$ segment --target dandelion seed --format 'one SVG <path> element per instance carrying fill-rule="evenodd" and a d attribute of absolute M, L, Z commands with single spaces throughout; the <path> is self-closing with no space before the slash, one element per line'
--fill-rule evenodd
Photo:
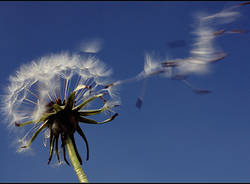
<path fill-rule="evenodd" d="M 87 53 L 96 53 L 100 51 L 102 47 L 102 42 L 103 44 L 102 40 L 98 39 L 94 39 L 92 40 L 86 40 L 81 43 L 80 48 L 81 51 Z"/>
<path fill-rule="evenodd" d="M 145 55 L 144 71 L 144 75 L 147 76 L 157 73 L 161 67 L 160 62 L 159 62 L 151 55 L 147 53 Z"/>
<path fill-rule="evenodd" d="M 226 32 L 226 30 L 224 29 L 220 30 L 218 30 L 213 33 L 215 36 L 221 35 L 222 34 Z"/>

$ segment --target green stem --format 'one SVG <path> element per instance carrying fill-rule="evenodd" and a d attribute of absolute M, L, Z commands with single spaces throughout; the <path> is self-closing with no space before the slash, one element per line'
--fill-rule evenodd
<path fill-rule="evenodd" d="M 80 182 L 81 183 L 88 183 L 88 181 L 87 177 L 84 172 L 80 164 L 75 151 L 74 148 L 72 141 L 69 137 L 67 137 L 66 142 L 66 144 L 69 156 L 72 164 Z"/>

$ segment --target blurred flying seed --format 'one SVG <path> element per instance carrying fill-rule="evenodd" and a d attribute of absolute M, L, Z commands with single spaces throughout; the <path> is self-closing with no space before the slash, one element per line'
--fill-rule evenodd
<path fill-rule="evenodd" d="M 192 91 L 196 92 L 194 93 L 201 94 L 205 94 L 212 93 L 212 91 L 208 90 L 196 89 Z"/>
<path fill-rule="evenodd" d="M 143 102 L 141 98 L 142 97 L 138 97 L 136 102 L 136 106 L 139 110 L 141 107 Z"/>
<path fill-rule="evenodd" d="M 241 6 L 248 5 L 250 4 L 250 2 L 246 2 L 238 4 Z"/>
<path fill-rule="evenodd" d="M 214 33 L 215 36 L 221 35 L 221 34 L 225 33 L 226 30 L 224 29 L 220 29 L 222 30 L 219 30 L 215 32 Z"/>

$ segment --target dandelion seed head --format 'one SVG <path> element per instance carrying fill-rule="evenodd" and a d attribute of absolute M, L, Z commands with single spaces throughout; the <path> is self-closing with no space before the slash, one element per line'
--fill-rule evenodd
<path fill-rule="evenodd" d="M 4 105 L 1 109 L 8 119 L 9 126 L 14 127 L 15 122 L 22 123 L 30 121 L 38 121 L 47 110 L 46 104 L 57 99 L 66 100 L 71 92 L 72 92 L 77 88 L 75 102 L 77 104 L 81 103 L 84 99 L 91 97 L 103 91 L 106 91 L 108 97 L 107 102 L 112 101 L 114 96 L 116 97 L 115 87 L 110 87 L 104 90 L 104 84 L 106 84 L 110 81 L 111 69 L 107 68 L 105 64 L 97 58 L 92 56 L 88 57 L 81 56 L 78 54 L 70 54 L 66 52 L 62 52 L 64 53 L 52 54 L 37 59 L 27 64 L 21 66 L 15 73 L 15 74 L 9 77 L 9 84 L 6 88 L 4 97 L 2 99 Z M 23 138 L 18 140 L 18 143 L 22 145 L 27 145 L 27 139 L 30 138 L 30 134 Z M 22 152 L 27 149 L 18 149 L 18 152 Z"/>

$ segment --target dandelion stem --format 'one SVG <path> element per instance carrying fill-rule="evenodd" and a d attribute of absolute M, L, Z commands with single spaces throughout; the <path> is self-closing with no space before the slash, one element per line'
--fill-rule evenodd
<path fill-rule="evenodd" d="M 66 140 L 66 144 L 68 152 L 70 159 L 75 171 L 78 178 L 81 183 L 88 183 L 88 181 L 87 177 L 84 172 L 77 157 L 74 147 L 73 143 L 69 136 L 68 136 Z"/>

